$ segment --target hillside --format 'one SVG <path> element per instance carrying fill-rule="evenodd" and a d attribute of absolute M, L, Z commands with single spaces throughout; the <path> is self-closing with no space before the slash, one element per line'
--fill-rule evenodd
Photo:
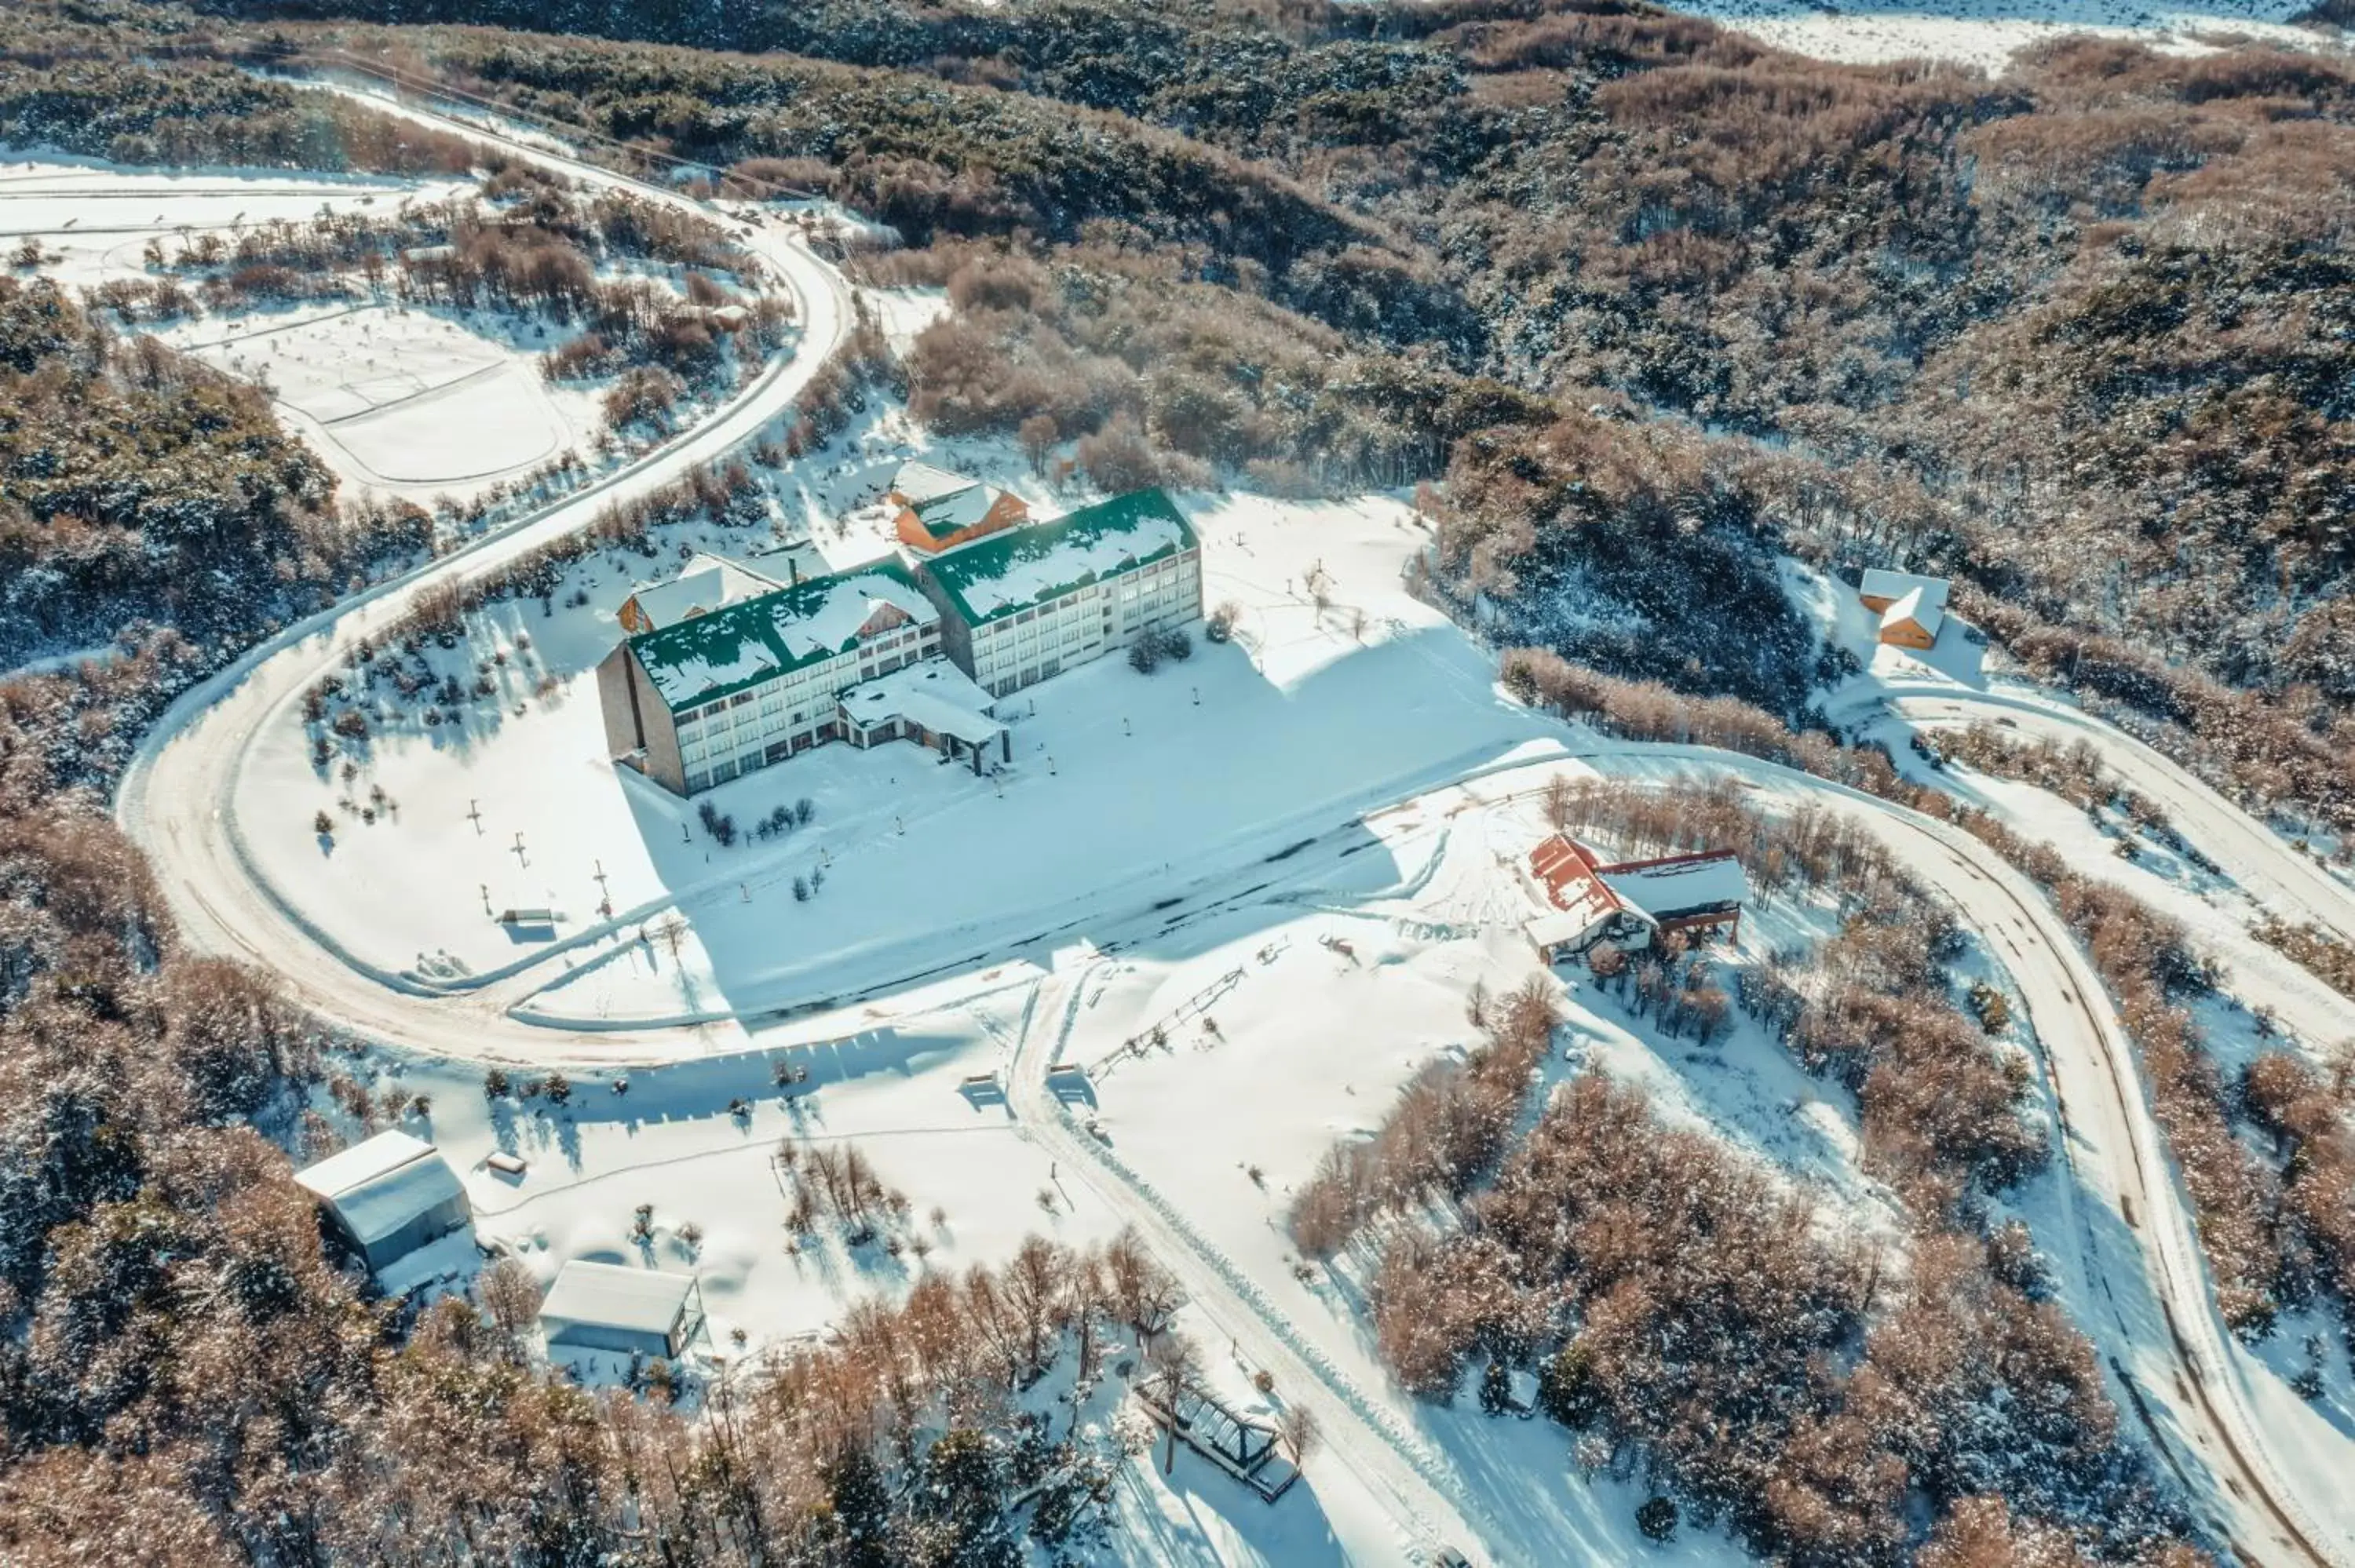
<path fill-rule="evenodd" d="M 2344 1568 L 2355 1556 L 2355 60 L 2323 16 L 2262 0 L 2149 12 L 2097 0 L 1829 9 L 1776 0 L 31 0 L 0 14 L 0 1550 L 9 1564 L 1286 1568 L 1657 1562 L 1680 1568 Z"/>

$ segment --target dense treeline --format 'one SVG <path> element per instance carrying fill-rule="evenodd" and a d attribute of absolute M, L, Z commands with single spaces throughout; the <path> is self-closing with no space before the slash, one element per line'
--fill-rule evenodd
<path fill-rule="evenodd" d="M 1732 784 L 1659 789 L 1587 779 L 1550 791 L 1549 814 L 1558 828 L 1595 833 L 1629 854 L 1668 853 L 1706 847 L 1734 848 L 1756 888 L 1768 893 L 1824 892 L 1838 898 L 1841 922 L 1837 935 L 1801 960 L 1777 957 L 1739 973 L 1736 993 L 1742 1004 L 1810 1071 L 1835 1078 L 1855 1096 L 1860 1111 L 1866 1166 L 1903 1194 L 1913 1213 L 1943 1224 L 1970 1224 L 1977 1198 L 2009 1187 L 2041 1168 L 2047 1157 L 2043 1136 L 2022 1114 L 2029 1061 L 1991 1044 L 1982 1022 L 1965 1016 L 1948 992 L 1948 975 L 1966 945 L 1952 914 L 1883 847 L 1845 818 L 1812 806 L 1772 817 L 1747 805 Z M 1625 965 L 1612 961 L 1604 981 L 1626 991 L 1663 957 L 1645 955 Z M 1661 989 L 1673 997 L 1701 984 L 1693 963 L 1681 981 L 1669 977 Z M 1685 957 L 1671 942 L 1666 965 Z"/>
<path fill-rule="evenodd" d="M 1103 111 L 927 76 L 858 69 L 786 56 L 740 57 L 678 48 L 624 48 L 593 40 L 454 29 L 371 33 L 357 41 L 395 64 L 621 140 L 647 142 L 717 171 L 763 159 L 825 175 L 823 190 L 891 227 L 907 242 L 1021 233 L 1066 243 L 1105 233 L 1196 254 L 1199 272 L 1218 281 L 1243 282 L 1314 318 L 1394 346 L 1428 342 L 1458 360 L 1478 353 L 1480 323 L 1429 261 L 1384 225 L 1317 196 L 1291 174 L 1234 152 Z"/>
<path fill-rule="evenodd" d="M 1798 713 L 1823 670 L 1816 641 L 1780 587 L 1765 517 L 1769 499 L 1746 455 L 1674 426 L 1633 424 L 1600 409 L 1517 429 L 1487 431 L 1456 444 L 1444 491 L 1425 497 L 1438 525 L 1438 552 L 1429 586 L 1458 603 L 1476 595 L 1476 616 L 1508 640 L 1542 643 L 1574 662 L 1625 677 L 1664 677 L 1682 691 L 1723 694 L 1790 715 Z"/>
<path fill-rule="evenodd" d="M 2216 976 L 2181 927 L 2114 885 L 2080 874 L 2050 845 L 2024 839 L 1987 812 L 1962 806 L 1944 791 L 1907 781 L 1881 749 L 1841 746 L 1820 733 L 1796 734 L 1769 714 L 1728 698 L 1692 700 L 1655 683 L 1628 683 L 1570 665 L 1549 651 L 1516 649 L 1504 659 L 1506 684 L 1529 700 L 1632 738 L 1719 746 L 1807 771 L 1954 823 L 1989 845 L 2052 895 L 2063 918 L 2075 929 L 2116 1001 L 2121 1021 L 2154 1086 L 2154 1105 L 2192 1200 L 2200 1241 L 2217 1280 L 2220 1310 L 2246 1338 L 2263 1339 L 2282 1311 L 2334 1289 L 2348 1271 L 2336 1256 L 2323 1268 L 2315 1262 L 2313 1227 L 2302 1225 L 2284 1205 L 2282 1175 L 2235 1134 L 2228 1083 L 2184 1002 L 2212 991 Z M 2333 1303 L 2344 1316 L 2355 1304 L 2341 1297 Z"/>
<path fill-rule="evenodd" d="M 2270 1333 L 2279 1311 L 2309 1300 L 2320 1280 L 2309 1248 L 2285 1206 L 2281 1175 L 2234 1133 L 2228 1085 L 2185 1002 L 2213 989 L 2213 966 L 2194 952 L 2187 931 L 2119 888 L 2077 874 L 2048 845 L 2029 842 L 1983 814 L 1973 813 L 1963 823 L 2050 889 L 2063 917 L 2077 933 L 2116 1002 L 2119 1017 L 2149 1079 L 2154 1109 L 2181 1172 L 2213 1276 L 2219 1309 L 2236 1332 L 2254 1342 Z"/>
<path fill-rule="evenodd" d="M 1565 1086 L 1449 1237 L 1407 1233 L 1387 1247 L 1375 1279 L 1377 1332 L 1387 1362 L 1417 1393 L 1444 1397 L 1481 1361 L 1537 1367 L 1540 1411 L 1572 1429 L 1577 1463 L 1639 1467 L 1703 1520 L 1724 1519 L 1752 1549 L 1798 1564 L 1901 1562 L 1913 1538 L 1908 1514 L 1918 1499 L 1935 1514 L 1987 1498 L 2068 1535 L 2096 1561 L 2200 1562 L 2135 1451 L 2122 1443 L 2089 1345 L 2019 1270 L 2016 1243 L 1928 1226 L 1913 1238 L 1906 1269 L 1893 1284 L 1867 1248 L 1828 1237 L 1809 1206 L 1704 1134 L 1662 1124 L 1637 1092 L 1590 1073 Z"/>
<path fill-rule="evenodd" d="M 155 691 L 158 663 L 187 656 L 164 636 L 85 673 L 0 683 L 0 1557 L 30 1568 L 96 1562 L 189 1568 L 255 1563 L 883 1563 L 1011 1568 L 1026 1547 L 1080 1551 L 1101 1531 L 1120 1446 L 1103 1420 L 1120 1361 L 1181 1386 L 1199 1364 L 1170 1326 L 1181 1292 L 1132 1235 L 1085 1252 L 1034 1239 L 1000 1270 L 921 1271 L 903 1302 L 858 1305 L 831 1339 L 735 1380 L 719 1414 L 697 1419 L 660 1396 L 678 1380 L 650 1368 L 651 1398 L 583 1392 L 533 1368 L 524 1351 L 536 1298 L 512 1261 L 486 1272 L 479 1301 L 445 1298 L 414 1320 L 327 1259 L 314 1203 L 257 1123 L 289 1134 L 318 1120 L 301 1108 L 341 1053 L 261 973 L 185 951 L 144 861 L 79 781 L 117 752 L 77 744 L 91 716 L 111 713 L 109 682 Z M 847 1152 L 795 1149 L 815 1191 L 858 1168 Z"/>
<path fill-rule="evenodd" d="M 277 422 L 262 390 L 213 371 L 151 337 L 116 338 L 51 282 L 0 281 L 0 662 L 63 641 L 77 642 L 142 618 L 166 622 L 191 641 L 245 640 L 272 621 L 323 604 L 372 561 L 424 546 L 430 534 L 426 514 L 410 506 L 336 507 L 331 473 Z"/>
<path fill-rule="evenodd" d="M 1204 473 L 1239 471 L 1258 487 L 1283 494 L 1323 493 L 1337 486 L 1393 485 L 1438 473 L 1455 438 L 1507 420 L 1540 418 L 1545 404 L 1497 380 L 1465 376 L 1428 360 L 1354 351 L 1345 334 L 1273 302 L 1192 279 L 1181 260 L 1166 252 L 1100 243 L 1056 248 L 1036 257 L 1003 245 L 943 241 L 927 249 L 863 259 L 859 270 L 879 282 L 945 285 L 954 313 L 922 332 L 909 360 L 911 413 L 942 433 L 994 432 L 1048 446 L 1131 425 L 1161 451 L 1197 460 Z"/>
<path fill-rule="evenodd" d="M 164 63 L 121 58 L 104 36 L 103 7 L 51 12 L 43 6 L 10 21 L 0 62 L 0 142 L 17 149 L 48 148 L 132 164 L 197 165 L 210 164 L 405 174 L 463 174 L 480 154 L 466 140 L 378 113 L 346 99 L 272 81 L 204 56 L 200 40 L 186 40 L 192 55 Z M 142 10 L 141 25 L 176 34 L 172 17 Z"/>
<path fill-rule="evenodd" d="M 1376 1215 L 1409 1213 L 1433 1202 L 1460 1199 L 1491 1173 L 1506 1152 L 1511 1130 L 1526 1102 L 1530 1075 L 1547 1050 L 1560 1018 L 1549 986 L 1537 980 L 1498 1004 L 1475 998 L 1472 1020 L 1484 1037 L 1464 1062 L 1437 1061 L 1410 1081 L 1372 1139 L 1330 1148 L 1295 1200 L 1286 1223 L 1305 1255 L 1323 1259 L 1337 1255 Z"/>
<path fill-rule="evenodd" d="M 1638 1469 L 1700 1520 L 1725 1520 L 1752 1549 L 1796 1564 L 1968 1561 L 1966 1546 L 2009 1539 L 2041 1542 L 2044 1561 L 2197 1562 L 2179 1517 L 2119 1432 L 2089 1345 L 2043 1296 L 2042 1272 L 2023 1228 L 1987 1224 L 1986 1198 L 2041 1166 L 2043 1137 L 2021 1114 L 2027 1058 L 1996 1046 L 1945 991 L 1957 938 L 1952 920 L 1876 842 L 1821 811 L 1764 816 L 1729 789 L 1665 789 L 1563 779 L 1547 792 L 1549 818 L 1635 853 L 1730 844 L 1765 887 L 1838 899 L 1844 923 L 1819 952 L 1742 973 L 1742 1002 L 1810 1069 L 1833 1075 L 1858 1095 L 1868 1164 L 1900 1193 L 1913 1224 L 1902 1268 L 1861 1243 L 1836 1240 L 1810 1205 L 1701 1132 L 1662 1125 L 1640 1094 L 1590 1073 L 1556 1091 L 1532 1131 L 1498 1163 L 1492 1139 L 1455 1132 L 1510 1125 L 1533 1054 L 1511 1047 L 1554 1018 L 1543 983 L 1484 1013 L 1488 1042 L 1463 1066 L 1418 1077 L 1371 1140 L 1333 1151 L 1299 1196 L 1291 1221 L 1305 1253 L 1320 1257 L 1376 1235 L 1375 1330 L 1386 1364 L 1418 1394 L 1447 1398 L 1480 1366 L 1483 1408 L 1500 1409 L 1506 1367 L 1536 1369 L 1540 1411 L 1572 1429 L 1575 1463 Z M 1593 967 L 1603 988 L 1635 998 L 1641 969 L 1701 968 L 1673 941 L 1662 954 L 1597 949 Z M 1484 1098 L 1476 1083 L 1510 1071 L 1511 1094 Z M 1657 988 L 1664 1001 L 1695 988 L 1691 971 Z"/>
<path fill-rule="evenodd" d="M 1843 567 L 1893 561 L 1952 572 L 2062 640 L 2072 674 L 2110 637 L 2147 670 L 2114 694 L 2194 734 L 2188 745 L 2264 800 L 2353 810 L 2329 766 L 2355 704 L 2355 620 L 2346 607 L 2354 450 L 2341 384 L 2355 276 L 2345 265 L 2343 173 L 2355 160 L 2355 67 L 2256 45 L 2191 58 L 2115 40 L 2063 39 L 2023 53 L 2002 79 L 1914 63 L 1856 68 L 1795 59 L 1700 22 L 1615 0 L 1452 0 L 1439 5 L 1167 4 L 1153 1 L 735 7 L 724 20 L 662 0 L 598 0 L 559 9 L 565 26 L 614 36 L 794 51 L 760 60 L 510 34 L 361 32 L 469 85 L 719 164 L 745 154 L 827 161 L 833 190 L 924 242 L 941 234 L 1076 241 L 1103 228 L 1176 258 L 1192 281 L 1268 299 L 1385 351 L 1426 344 L 1444 363 L 1583 406 L 1598 389 L 1774 457 L 1773 504 L 1753 509 L 1763 540 Z M 1515 624 L 1591 659 L 1625 606 L 1585 577 L 1575 508 L 1534 511 Z M 223 0 L 240 13 L 549 25 L 538 11 L 401 0 Z M 1714 658 L 1678 647 L 1650 673 L 1721 683 L 1732 663 L 1789 664 L 1780 630 L 1740 623 Z M 2198 667 L 2210 689 L 2147 678 L 2163 657 Z"/>

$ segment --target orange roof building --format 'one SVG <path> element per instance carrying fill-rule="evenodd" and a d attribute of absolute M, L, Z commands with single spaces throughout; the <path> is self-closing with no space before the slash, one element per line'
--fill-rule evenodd
<path fill-rule="evenodd" d="M 1529 923 L 1528 932 L 1549 959 L 1582 952 L 1605 938 L 1627 944 L 1673 932 L 1708 932 L 1723 927 L 1738 934 L 1741 911 L 1748 894 L 1746 876 L 1732 850 L 1710 850 L 1606 864 L 1587 847 L 1565 834 L 1557 833 L 1538 843 L 1529 855 L 1529 871 L 1545 891 L 1553 908 Z"/>

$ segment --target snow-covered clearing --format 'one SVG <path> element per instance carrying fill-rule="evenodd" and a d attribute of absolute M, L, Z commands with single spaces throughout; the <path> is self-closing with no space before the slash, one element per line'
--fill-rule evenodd
<path fill-rule="evenodd" d="M 733 1357 L 731 1330 L 744 1329 L 752 1350 L 823 1330 L 858 1293 L 901 1290 L 922 1266 L 960 1272 L 973 1263 L 1003 1261 L 1031 1233 L 1077 1245 L 1103 1242 L 1119 1224 L 1085 1189 L 1057 1192 L 1049 1157 L 1021 1137 L 999 1098 L 960 1093 L 965 1075 L 994 1071 L 1021 1019 L 1030 986 L 1017 975 L 959 1003 L 824 1046 L 574 1076 L 569 1104 L 553 1107 L 545 1097 L 486 1098 L 482 1070 L 445 1059 L 370 1051 L 362 1067 L 373 1094 L 428 1097 L 431 1114 L 408 1124 L 434 1141 L 459 1171 L 475 1208 L 477 1235 L 524 1257 L 546 1283 L 571 1257 L 694 1272 L 702 1282 L 716 1351 Z M 933 1249 L 928 1262 L 874 1245 L 850 1249 L 834 1226 L 815 1245 L 786 1251 L 788 1200 L 772 1158 L 782 1139 L 856 1145 L 910 1201 L 913 1228 Z M 808 1082 L 780 1089 L 773 1067 L 787 1059 L 811 1070 Z M 520 1178 L 498 1174 L 483 1162 L 502 1150 L 529 1162 Z M 651 1236 L 634 1237 L 634 1210 L 653 1204 Z M 681 1237 L 688 1224 L 701 1228 L 698 1242 Z M 1038 1200 L 1056 1191 L 1052 1210 Z"/>
<path fill-rule="evenodd" d="M 502 481 L 519 479 L 570 452 L 591 471 L 623 455 L 604 443 L 600 384 L 549 384 L 538 359 L 560 340 L 525 317 L 492 310 L 448 311 L 403 302 L 354 278 L 353 299 L 197 314 L 160 328 L 157 335 L 220 370 L 266 387 L 284 420 L 338 477 L 346 499 L 375 495 L 428 504 L 445 498 L 463 503 Z M 173 257 L 210 236 L 229 246 L 269 222 L 302 226 L 327 217 L 388 220 L 404 208 L 469 196 L 474 182 L 229 169 L 140 170 L 84 159 L 42 156 L 0 164 L 0 252 L 11 257 L 28 240 L 41 249 L 37 268 L 16 267 L 77 289 L 160 276 L 147 261 L 151 243 Z"/>
<path fill-rule="evenodd" d="M 550 384 L 534 362 L 549 344 L 496 313 L 443 313 L 389 302 L 304 307 L 177 323 L 161 335 L 217 368 L 265 385 L 288 422 L 351 489 L 425 502 L 444 494 L 456 498 L 573 450 L 587 457 L 603 427 L 597 393 L 585 386 Z"/>
<path fill-rule="evenodd" d="M 254 865 L 304 917 L 363 963 L 447 983 L 539 963 L 532 1014 L 589 1022 L 762 1012 L 846 997 L 1051 931 L 1071 930 L 1276 851 L 1358 810 L 1492 760 L 1541 732 L 1542 722 L 1496 695 L 1487 662 L 1400 587 L 1397 566 L 1418 528 L 1397 502 L 1305 507 L 1235 496 L 1188 503 L 1204 540 L 1209 598 L 1241 605 L 1240 638 L 1144 677 L 1110 657 L 1026 693 L 1014 715 L 1014 764 L 987 780 L 912 746 L 826 747 L 683 803 L 607 762 L 591 670 L 617 636 L 612 611 L 656 562 L 614 554 L 580 564 L 547 614 L 537 600 L 495 606 L 475 620 L 469 648 L 425 653 L 432 670 L 472 683 L 485 662 L 499 701 L 464 704 L 465 722 L 426 728 L 412 716 L 378 725 L 346 787 L 337 759 L 318 769 L 298 705 L 282 708 L 250 755 L 231 806 Z M 697 820 L 705 801 L 746 827 L 805 797 L 815 802 L 812 824 L 781 839 L 722 848 Z M 525 906 L 557 910 L 556 927 L 522 933 L 489 916 Z M 675 908 L 692 928 L 674 962 L 657 916 Z M 366 808 L 380 787 L 395 808 L 368 825 L 336 802 Z M 1321 611 L 1305 582 L 1319 560 L 1333 580 Z M 821 869 L 824 885 L 805 906 L 791 888 Z M 321 808 L 338 824 L 325 842 L 312 829 Z"/>
<path fill-rule="evenodd" d="M 144 251 L 152 238 L 176 251 L 183 240 L 214 233 L 232 241 L 240 233 L 273 220 L 303 225 L 320 216 L 388 216 L 406 202 L 439 202 L 471 189 L 467 182 L 222 167 L 165 170 L 139 169 L 91 159 L 47 154 L 0 162 L 0 249 L 13 252 L 24 238 L 38 239 L 45 255 L 40 272 L 69 286 L 90 288 L 115 279 L 144 276 Z"/>
<path fill-rule="evenodd" d="M 2337 47 L 2321 33 L 2287 24 L 2312 7 L 2306 0 L 2205 0 L 2200 4 L 2145 5 L 2135 0 L 1952 0 L 1934 6 L 1916 0 L 1869 0 L 1835 8 L 1801 0 L 1674 0 L 1673 8 L 1704 16 L 1783 49 L 1824 59 L 1873 64 L 1902 58 L 1934 58 L 1976 66 L 1998 74 L 2021 48 L 2074 33 L 2144 41 L 2168 53 L 2204 52 L 2239 37 L 2305 49 Z"/>

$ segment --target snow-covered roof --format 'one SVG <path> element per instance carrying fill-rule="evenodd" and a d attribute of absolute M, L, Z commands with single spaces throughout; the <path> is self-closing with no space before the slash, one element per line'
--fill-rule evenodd
<path fill-rule="evenodd" d="M 837 699 L 841 710 L 858 724 L 870 726 L 896 716 L 913 721 L 928 730 L 949 735 L 975 747 L 995 739 L 1007 727 L 987 714 L 994 699 L 958 668 L 943 658 L 932 658 L 843 692 Z"/>
<path fill-rule="evenodd" d="M 1127 571 L 1196 546 L 1194 532 L 1163 491 L 1152 489 L 1131 493 L 1049 521 L 992 534 L 930 559 L 925 565 L 968 624 L 979 624 L 1054 599 L 1077 587 Z"/>
<path fill-rule="evenodd" d="M 1894 601 L 1919 588 L 1934 588 L 1940 602 L 1944 601 L 1948 585 L 1946 579 L 1891 569 L 1875 567 L 1863 570 L 1859 586 L 1859 597 L 1869 600 Z"/>
<path fill-rule="evenodd" d="M 669 580 L 638 585 L 631 595 L 652 627 L 664 627 L 776 590 L 785 583 L 741 561 L 712 552 L 697 552 Z"/>
<path fill-rule="evenodd" d="M 730 694 L 779 674 L 852 648 L 879 615 L 890 625 L 936 623 L 939 612 L 897 560 L 886 560 L 831 577 L 817 577 L 634 637 L 629 645 L 658 694 L 674 712 Z"/>
<path fill-rule="evenodd" d="M 1607 910 L 1595 914 L 1562 909 L 1551 909 L 1534 916 L 1524 924 L 1524 931 L 1533 943 L 1547 948 L 1575 941 L 1583 936 Z"/>
<path fill-rule="evenodd" d="M 570 1325 L 588 1325 L 667 1336 L 677 1325 L 696 1283 L 694 1277 L 574 1259 L 564 1264 L 540 1307 L 542 1326 L 552 1339 Z"/>
<path fill-rule="evenodd" d="M 1623 903 L 1659 921 L 1691 913 L 1738 906 L 1747 899 L 1749 890 L 1742 868 L 1732 851 L 1716 851 L 1599 868 L 1595 876 Z"/>
<path fill-rule="evenodd" d="M 890 493 L 911 507 L 921 508 L 931 503 L 979 486 L 979 481 L 922 461 L 911 461 L 900 466 L 890 484 Z"/>
<path fill-rule="evenodd" d="M 297 1172 L 297 1182 L 334 1207 L 345 1226 L 364 1248 L 383 1240 L 421 1214 L 431 1212 L 464 1191 L 455 1172 L 432 1145 L 400 1130 L 387 1130 Z"/>
<path fill-rule="evenodd" d="M 1938 582 L 1915 587 L 1891 603 L 1881 614 L 1881 624 L 1883 629 L 1908 622 L 1917 626 L 1927 635 L 1934 637 L 1943 623 L 1947 585 Z"/>
<path fill-rule="evenodd" d="M 976 483 L 954 493 L 914 506 L 913 510 L 920 524 L 932 535 L 942 536 L 975 525 L 985 520 L 996 501 L 996 493 L 986 486 Z"/>

